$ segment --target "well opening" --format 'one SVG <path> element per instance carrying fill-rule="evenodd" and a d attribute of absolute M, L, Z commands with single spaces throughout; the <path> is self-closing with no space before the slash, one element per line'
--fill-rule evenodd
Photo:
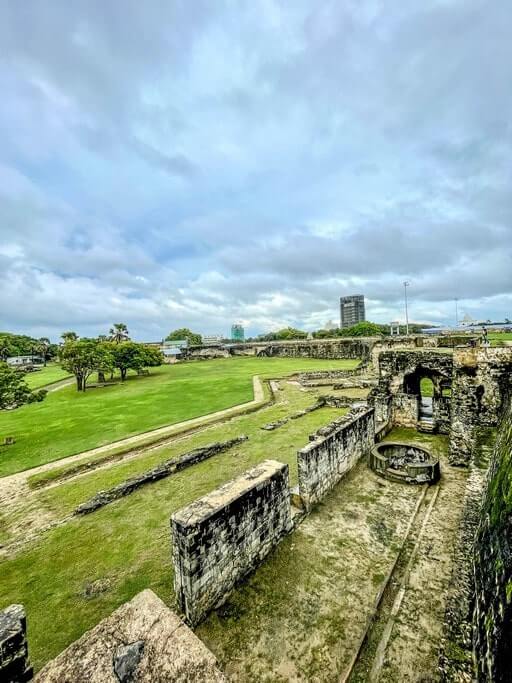
<path fill-rule="evenodd" d="M 435 483 L 440 477 L 439 460 L 428 450 L 417 445 L 398 442 L 384 442 L 376 445 L 369 454 L 369 467 L 379 475 L 391 480 L 414 484 Z"/>

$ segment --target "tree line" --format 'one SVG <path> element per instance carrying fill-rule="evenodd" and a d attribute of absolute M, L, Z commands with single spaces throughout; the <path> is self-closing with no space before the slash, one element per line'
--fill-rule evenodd
<path fill-rule="evenodd" d="M 121 381 L 125 381 L 128 370 L 133 370 L 140 374 L 145 369 L 163 364 L 163 356 L 159 349 L 130 340 L 127 326 L 123 323 L 116 323 L 110 330 L 109 335 L 101 335 L 96 338 L 79 338 L 75 332 L 69 331 L 62 334 L 63 343 L 59 349 L 59 359 L 63 368 L 75 376 L 77 391 L 86 391 L 88 380 L 93 373 L 98 373 L 98 382 L 104 382 L 106 373 L 110 373 L 111 379 L 115 370 L 119 371 Z"/>
<path fill-rule="evenodd" d="M 5 332 L 0 332 L 0 361 L 5 361 L 7 358 L 15 356 L 37 356 L 42 358 L 45 365 L 47 361 L 51 360 L 57 356 L 58 352 L 58 345 L 50 342 L 47 337 L 35 338 L 26 335 L 22 335 Z"/>

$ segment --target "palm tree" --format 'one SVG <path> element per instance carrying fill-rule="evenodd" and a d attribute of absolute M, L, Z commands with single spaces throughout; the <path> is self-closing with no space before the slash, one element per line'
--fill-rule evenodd
<path fill-rule="evenodd" d="M 47 338 L 42 337 L 38 341 L 37 348 L 39 353 L 41 354 L 43 358 L 44 366 L 48 365 L 47 364 L 47 356 L 48 350 L 50 346 L 50 340 Z"/>
<path fill-rule="evenodd" d="M 0 345 L 0 360 L 6 361 L 9 356 L 10 352 L 10 348 L 7 344 L 4 344 Z"/>
<path fill-rule="evenodd" d="M 120 343 L 129 339 L 129 332 L 126 324 L 122 323 L 117 323 L 112 326 L 109 330 L 110 340 L 116 343 Z"/>

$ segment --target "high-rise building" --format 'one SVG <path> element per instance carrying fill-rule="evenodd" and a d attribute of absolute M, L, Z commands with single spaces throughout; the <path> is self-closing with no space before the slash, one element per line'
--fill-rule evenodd
<path fill-rule="evenodd" d="M 364 295 L 353 295 L 340 298 L 340 327 L 345 328 L 350 327 L 360 322 L 365 321 L 365 310 Z"/>
<path fill-rule="evenodd" d="M 244 342 L 244 329 L 243 325 L 239 323 L 236 323 L 231 326 L 231 340 L 235 342 Z"/>

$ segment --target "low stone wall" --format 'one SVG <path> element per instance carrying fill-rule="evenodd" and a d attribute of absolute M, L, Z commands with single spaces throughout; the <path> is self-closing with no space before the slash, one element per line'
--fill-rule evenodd
<path fill-rule="evenodd" d="M 316 438 L 298 452 L 297 456 L 299 487 L 300 495 L 307 509 L 324 497 L 326 493 L 336 485 L 346 472 L 350 470 L 360 457 L 367 454 L 373 446 L 375 437 L 375 417 L 373 408 L 366 408 L 361 410 L 358 414 L 348 417 L 343 424 L 333 430 L 330 434 Z"/>
<path fill-rule="evenodd" d="M 32 679 L 32 668 L 29 662 L 28 650 L 26 638 L 26 615 L 22 605 L 14 604 L 0 612 L 0 681 L 7 683 L 23 683 Z"/>
<path fill-rule="evenodd" d="M 157 481 L 196 464 L 247 440 L 248 436 L 242 436 L 223 442 L 217 442 L 194 450 L 181 456 L 167 460 L 151 470 L 147 471 L 136 477 L 131 478 L 108 490 L 98 492 L 94 497 L 80 505 L 73 511 L 76 516 L 90 513 L 112 502 L 132 493 L 144 485 Z"/>
<path fill-rule="evenodd" d="M 308 382 L 316 380 L 335 380 L 361 376 L 367 372 L 367 363 L 360 363 L 359 366 L 353 369 L 338 370 L 309 371 L 298 374 L 298 379 L 300 383 Z"/>
<path fill-rule="evenodd" d="M 268 459 L 239 477 L 177 512 L 171 517 L 175 579 L 175 590 L 180 608 L 192 625 L 199 623 L 213 607 L 222 603 L 239 580 L 255 569 L 267 554 L 292 527 L 290 499 L 288 466 Z"/>
<path fill-rule="evenodd" d="M 185 681 L 189 683 L 226 683 L 227 679 L 219 669 L 214 655 L 174 613 L 150 590 L 144 590 L 122 606 L 67 648 L 39 672 L 34 683 L 169 683 L 173 681 Z"/>
<path fill-rule="evenodd" d="M 327 397 L 319 397 L 317 401 L 312 405 L 274 422 L 268 423 L 262 426 L 261 429 L 268 431 L 272 431 L 286 424 L 291 420 L 296 420 L 327 405 L 331 405 L 327 401 Z"/>

